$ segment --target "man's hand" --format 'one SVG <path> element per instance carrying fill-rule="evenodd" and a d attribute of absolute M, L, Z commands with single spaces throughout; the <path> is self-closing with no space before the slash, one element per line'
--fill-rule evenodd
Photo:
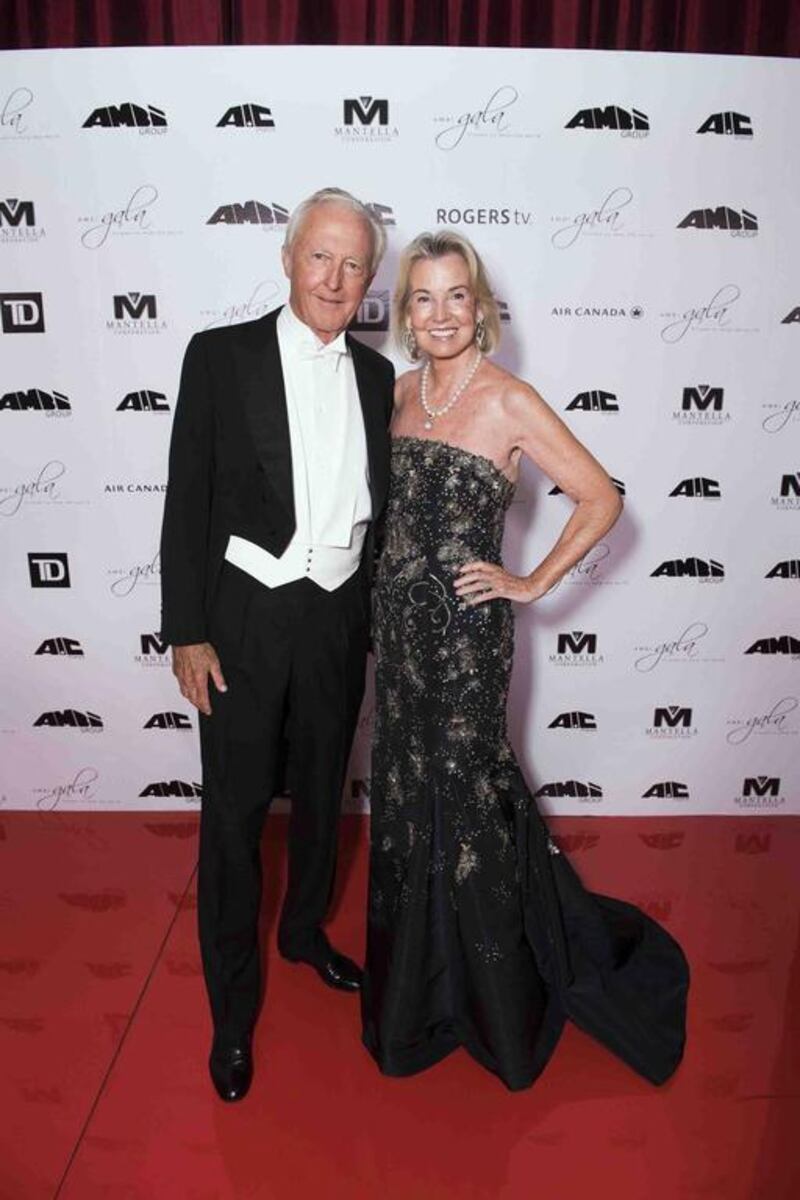
<path fill-rule="evenodd" d="M 178 681 L 181 694 L 201 712 L 208 716 L 211 712 L 208 690 L 208 677 L 210 673 L 217 689 L 222 692 L 227 691 L 227 686 L 223 677 L 218 657 L 211 643 L 203 643 L 175 646 L 172 651 L 173 672 Z"/>

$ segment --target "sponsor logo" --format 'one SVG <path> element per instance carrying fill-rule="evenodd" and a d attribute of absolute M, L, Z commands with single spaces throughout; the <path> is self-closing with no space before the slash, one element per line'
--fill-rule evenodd
<path fill-rule="evenodd" d="M 140 133 L 153 134 L 163 134 L 166 130 L 168 123 L 165 111 L 151 104 L 143 105 L 131 102 L 125 102 L 118 105 L 108 105 L 95 108 L 82 123 L 82 128 L 126 129 L 137 129 Z"/>
<path fill-rule="evenodd" d="M 379 291 L 367 292 L 359 307 L 355 317 L 349 328 L 355 332 L 381 332 L 388 331 L 390 323 L 390 295 L 388 289 Z"/>
<path fill-rule="evenodd" d="M 634 197 L 633 191 L 628 186 L 620 186 L 611 190 L 602 201 L 598 207 L 573 214 L 551 216 L 551 223 L 559 226 L 551 235 L 550 242 L 556 249 L 565 250 L 572 248 L 583 238 L 596 238 L 600 237 L 621 238 L 652 236 L 630 228 L 624 217 L 624 210 L 632 204 Z"/>
<path fill-rule="evenodd" d="M 786 797 L 781 794 L 781 778 L 762 775 L 754 777 L 745 777 L 740 792 L 734 798 L 734 802 L 738 807 L 763 809 L 778 808 L 785 803 Z"/>
<path fill-rule="evenodd" d="M 765 578 L 778 578 L 794 580 L 800 580 L 800 559 L 793 559 L 791 560 L 784 560 L 777 563 L 766 573 Z"/>
<path fill-rule="evenodd" d="M 733 320 L 733 311 L 741 297 L 741 290 L 738 285 L 732 283 L 724 285 L 717 290 L 708 302 L 689 307 L 680 312 L 668 311 L 659 314 L 666 321 L 660 332 L 661 339 L 670 345 L 680 341 L 689 333 L 723 333 L 728 334 L 757 332 L 757 327 L 735 324 Z"/>
<path fill-rule="evenodd" d="M 703 655 L 698 650 L 699 645 L 709 632 L 709 627 L 703 622 L 693 622 L 676 638 L 649 645 L 636 646 L 634 651 L 637 655 L 634 664 L 635 669 L 642 673 L 648 673 L 664 663 L 674 662 L 681 663 L 694 662 L 698 663 L 721 662 L 722 658 Z"/>
<path fill-rule="evenodd" d="M 0 199 L 0 245 L 38 242 L 46 236 L 45 228 L 36 224 L 34 201 L 15 198 L 7 198 L 4 200 Z"/>
<path fill-rule="evenodd" d="M 721 499 L 720 485 L 718 481 L 705 477 L 690 477 L 679 482 L 669 493 L 669 497 L 678 497 L 712 499 Z"/>
<path fill-rule="evenodd" d="M 672 705 L 654 708 L 653 724 L 645 729 L 647 737 L 657 740 L 669 740 L 694 738 L 697 734 L 697 729 L 692 723 L 692 709 L 687 707 Z"/>
<path fill-rule="evenodd" d="M 168 711 L 153 714 L 144 724 L 143 729 L 174 730 L 191 730 L 192 726 L 189 717 L 182 713 Z"/>
<path fill-rule="evenodd" d="M 726 111 L 712 114 L 700 125 L 696 132 L 700 134 L 712 133 L 713 134 L 731 136 L 735 138 L 753 138 L 753 132 L 751 118 L 747 115 L 731 111 Z"/>
<path fill-rule="evenodd" d="M 100 215 L 96 214 L 80 217 L 79 224 L 85 226 L 80 237 L 81 244 L 88 250 L 99 250 L 115 238 L 137 236 L 171 236 L 181 231 L 154 227 L 153 212 L 159 197 L 158 189 L 149 183 L 136 188 L 123 206 L 111 209 Z"/>
<path fill-rule="evenodd" d="M 43 712 L 33 723 L 34 727 L 61 728 L 67 728 L 78 729 L 85 732 L 98 732 L 104 728 L 102 718 L 97 714 L 89 711 L 85 712 L 73 709 L 65 709 Z"/>
<path fill-rule="evenodd" d="M 666 851 L 678 849 L 682 846 L 685 836 L 684 832 L 680 831 L 658 831 L 650 833 L 639 834 L 639 838 L 645 846 L 651 849 L 662 850 Z"/>
<path fill-rule="evenodd" d="M 532 212 L 509 207 L 436 207 L 436 224 L 453 226 L 460 225 L 529 226 L 534 221 Z"/>
<path fill-rule="evenodd" d="M 85 654 L 78 640 L 59 636 L 43 640 L 34 652 L 36 656 L 46 655 L 53 656 L 62 656 L 81 657 Z"/>
<path fill-rule="evenodd" d="M 375 219 L 388 228 L 396 225 L 393 209 L 389 206 L 376 202 L 370 202 L 365 205 L 370 211 Z"/>
<path fill-rule="evenodd" d="M 556 305 L 551 308 L 550 315 L 556 317 L 591 319 L 629 319 L 640 320 L 644 315 L 644 308 L 638 304 L 629 305 L 579 304 L 573 307 L 569 305 Z"/>
<path fill-rule="evenodd" d="M 597 730 L 597 724 L 595 714 L 579 711 L 568 711 L 560 714 L 549 723 L 548 728 L 553 729 L 586 730 Z"/>
<path fill-rule="evenodd" d="M 646 791 L 642 793 L 642 798 L 652 798 L 681 800 L 690 798 L 689 789 L 685 783 L 670 780 L 653 783 Z"/>
<path fill-rule="evenodd" d="M 50 139 L 59 136 L 48 131 L 41 123 L 37 125 L 33 119 L 34 101 L 34 94 L 31 89 L 25 86 L 18 86 L 6 95 L 0 94 L 0 140 L 37 140 Z"/>
<path fill-rule="evenodd" d="M 794 658 L 800 657 L 800 638 L 787 634 L 782 635 L 764 637 L 756 640 L 743 652 L 748 655 L 757 654 L 768 656 L 785 655 Z"/>
<path fill-rule="evenodd" d="M 440 127 L 434 138 L 435 145 L 442 151 L 454 151 L 466 141 L 474 139 L 531 138 L 537 135 L 519 128 L 513 120 L 514 110 L 519 100 L 519 91 L 512 85 L 506 84 L 496 88 L 486 101 L 475 108 L 466 110 L 456 115 L 451 113 L 434 117 L 434 123 Z"/>
<path fill-rule="evenodd" d="M 106 329 L 118 335 L 152 335 L 162 333 L 167 327 L 167 322 L 158 316 L 157 295 L 150 293 L 130 292 L 113 296 L 113 319 L 106 319 Z"/>
<path fill-rule="evenodd" d="M 602 786 L 592 782 L 583 782 L 572 779 L 567 780 L 548 782 L 540 787 L 535 793 L 535 798 L 547 798 L 558 799 L 569 798 L 591 803 L 600 802 L 603 798 Z"/>
<path fill-rule="evenodd" d="M 68 556 L 66 552 L 41 552 L 27 554 L 31 587 L 36 588 L 69 588 L 71 584 Z"/>
<path fill-rule="evenodd" d="M 58 783 L 49 787 L 36 787 L 31 790 L 36 797 L 36 806 L 41 811 L 53 811 L 64 801 L 79 801 L 83 802 L 94 797 L 99 774 L 95 768 L 87 766 L 78 770 L 73 778 L 64 783 Z"/>
<path fill-rule="evenodd" d="M 786 696 L 775 702 L 767 712 L 753 715 L 746 718 L 730 718 L 727 722 L 729 728 L 725 738 L 730 744 L 739 745 L 747 741 L 754 735 L 785 735 L 794 736 L 798 733 L 798 729 L 789 727 L 788 720 L 797 709 L 800 702 L 796 696 Z"/>
<path fill-rule="evenodd" d="M 650 128 L 648 115 L 636 108 L 628 109 L 613 104 L 604 106 L 580 109 L 566 122 L 565 129 L 581 129 L 591 131 L 611 131 L 618 132 L 624 137 L 647 137 Z"/>
<path fill-rule="evenodd" d="M 695 579 L 702 582 L 720 582 L 724 577 L 724 567 L 722 563 L 714 559 L 705 560 L 695 557 L 688 557 L 681 559 L 665 560 L 650 573 L 651 577 L 680 579 L 687 578 Z"/>
<path fill-rule="evenodd" d="M 729 232 L 735 236 L 755 236 L 759 230 L 758 217 L 747 209 L 738 210 L 725 205 L 714 208 L 701 208 L 689 211 L 679 222 L 677 228 L 681 229 L 712 230 L 720 230 Z"/>
<path fill-rule="evenodd" d="M 219 205 L 205 223 L 209 225 L 255 225 L 270 233 L 289 222 L 289 210 L 283 206 L 275 203 L 269 205 L 256 200 Z"/>
<path fill-rule="evenodd" d="M 766 413 L 762 420 L 762 429 L 769 434 L 781 434 L 791 425 L 800 420 L 800 400 L 790 399 L 782 402 L 766 401 L 762 404 L 762 408 Z"/>
<path fill-rule="evenodd" d="M 275 129 L 275 122 L 270 108 L 256 103 L 245 103 L 229 107 L 216 123 L 216 127 L 225 129 L 250 130 L 261 132 Z"/>
<path fill-rule="evenodd" d="M 595 666 L 604 662 L 604 656 L 597 651 L 598 641 L 597 634 L 580 631 L 558 632 L 556 653 L 548 655 L 548 661 L 554 665 L 577 666 Z"/>
<path fill-rule="evenodd" d="M 722 386 L 700 384 L 687 386 L 682 389 L 680 408 L 673 410 L 671 419 L 681 425 L 723 425 L 730 421 L 730 415 L 724 408 L 724 390 Z"/>
<path fill-rule="evenodd" d="M 53 503 L 64 503 L 59 492 L 59 483 L 66 474 L 66 465 L 57 459 L 47 463 L 33 476 L 10 486 L 0 486 L 0 516 L 11 517 L 19 513 L 23 505 L 37 505 Z"/>
<path fill-rule="evenodd" d="M 161 638 L 160 633 L 152 632 L 139 634 L 139 642 L 140 650 L 138 654 L 134 655 L 134 660 L 138 665 L 148 667 L 166 667 L 170 665 L 168 658 L 169 644 Z"/>
<path fill-rule="evenodd" d="M 201 310 L 200 315 L 206 320 L 205 329 L 236 324 L 242 321 L 257 319 L 275 307 L 283 292 L 283 287 L 273 280 L 262 280 L 256 284 L 247 299 L 233 302 L 222 308 L 210 308 Z"/>
<path fill-rule="evenodd" d="M 734 836 L 734 848 L 735 852 L 749 855 L 769 853 L 771 848 L 771 833 L 739 833 Z"/>
<path fill-rule="evenodd" d="M 611 578 L 606 573 L 611 554 L 611 548 L 607 543 L 599 542 L 563 576 L 550 590 L 549 595 L 555 594 L 562 584 L 583 586 L 616 585 L 626 584 L 628 580 Z"/>
<path fill-rule="evenodd" d="M 616 393 L 599 390 L 589 390 L 577 393 L 566 407 L 565 411 L 602 412 L 600 413 L 619 412 L 619 405 Z"/>
<path fill-rule="evenodd" d="M 779 494 L 772 497 L 771 502 L 772 507 L 781 511 L 800 510 L 800 471 L 796 472 L 783 474 L 781 480 Z"/>
<path fill-rule="evenodd" d="M 127 411 L 167 413 L 171 410 L 165 394 L 151 389 L 143 389 L 127 393 L 116 407 L 116 411 Z"/>
<path fill-rule="evenodd" d="M 160 552 L 158 550 L 149 562 L 109 569 L 107 574 L 113 578 L 109 588 L 113 595 L 119 598 L 125 598 L 140 586 L 159 586 L 161 573 L 160 562 Z"/>
<path fill-rule="evenodd" d="M 800 306 L 796 306 L 786 314 L 786 316 L 782 318 L 781 323 L 786 324 L 800 323 Z"/>
<path fill-rule="evenodd" d="M 396 139 L 400 135 L 397 126 L 390 121 L 390 109 L 389 100 L 368 95 L 363 95 L 344 99 L 342 109 L 342 124 L 334 127 L 334 134 L 342 142 L 352 144 L 366 144 L 387 143 Z"/>
<path fill-rule="evenodd" d="M 188 800 L 199 799 L 202 795 L 202 788 L 200 784 L 195 782 L 191 783 L 178 779 L 164 781 L 157 781 L 146 784 L 139 794 L 140 798 L 152 797 L 169 798 L 180 798 Z"/>
<path fill-rule="evenodd" d="M 144 495 L 153 494 L 162 495 L 167 491 L 167 484 L 163 482 L 138 482 L 114 482 L 104 484 L 103 489 L 104 494 L 125 495 Z"/>
<path fill-rule="evenodd" d="M 49 392 L 36 388 L 26 390 L 10 391 L 0 395 L 0 411 L 32 411 L 43 412 L 50 416 L 66 416 L 71 415 L 71 405 L 67 396 L 56 391 Z"/>
<path fill-rule="evenodd" d="M 45 326 L 43 297 L 41 292 L 0 293 L 0 323 L 4 334 L 45 333 Z"/>

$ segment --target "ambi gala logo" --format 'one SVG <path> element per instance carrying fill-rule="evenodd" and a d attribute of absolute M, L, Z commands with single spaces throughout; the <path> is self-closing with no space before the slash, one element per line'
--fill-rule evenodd
<path fill-rule="evenodd" d="M 753 138 L 753 132 L 751 118 L 744 114 L 732 111 L 723 111 L 712 114 L 704 120 L 697 130 L 698 134 L 712 134 L 730 136 L 736 138 Z"/>
<path fill-rule="evenodd" d="M 67 552 L 29 552 L 27 556 L 31 586 L 35 588 L 71 588 L 71 582 L 68 556 Z"/>
<path fill-rule="evenodd" d="M 790 559 L 777 562 L 766 574 L 764 578 L 771 579 L 781 579 L 795 581 L 800 581 L 800 559 Z"/>
<path fill-rule="evenodd" d="M 573 731 L 597 731 L 597 723 L 595 715 L 591 713 L 580 711 L 568 711 L 559 714 L 549 723 L 548 728 L 553 729 L 563 729 Z"/>
<path fill-rule="evenodd" d="M 725 399 L 723 386 L 704 384 L 684 386 L 681 396 L 680 408 L 672 410 L 672 420 L 681 425 L 692 426 L 720 426 L 729 422 L 732 416 L 724 408 Z"/>
<path fill-rule="evenodd" d="M 349 328 L 354 332 L 383 332 L 388 331 L 390 323 L 390 295 L 388 289 L 375 292 L 368 292 L 362 301 L 354 319 Z"/>
<path fill-rule="evenodd" d="M 673 559 L 664 561 L 650 573 L 651 577 L 665 579 L 691 579 L 706 583 L 720 583 L 724 577 L 725 573 L 723 564 L 717 560 L 711 559 L 704 559 L 693 557 Z"/>
<path fill-rule="evenodd" d="M 34 474 L 10 486 L 0 485 L 0 517 L 12 517 L 17 515 L 24 506 L 63 503 L 58 484 L 66 474 L 67 469 L 64 463 L 59 460 L 50 460 Z"/>
<path fill-rule="evenodd" d="M 375 97 L 370 94 L 343 99 L 342 110 L 342 123 L 334 128 L 334 135 L 344 144 L 366 144 L 387 143 L 396 139 L 400 135 L 397 126 L 390 121 L 390 107 L 388 99 Z"/>
<path fill-rule="evenodd" d="M 800 420 L 800 399 L 790 398 L 786 400 L 765 401 L 761 404 L 765 414 L 760 425 L 765 432 L 772 435 L 790 436 L 793 431 L 792 427 Z"/>
<path fill-rule="evenodd" d="M 153 714 L 144 724 L 143 729 L 151 730 L 191 731 L 192 727 L 189 717 L 185 714 L 177 712 L 167 711 Z"/>
<path fill-rule="evenodd" d="M 201 783 L 193 782 L 188 782 L 178 779 L 149 782 L 139 793 L 139 798 L 179 798 L 188 801 L 200 800 L 202 793 Z"/>
<path fill-rule="evenodd" d="M 662 707 L 655 706 L 652 723 L 645 731 L 647 737 L 656 740 L 690 739 L 696 736 L 697 730 L 692 721 L 692 708 L 678 705 L 671 705 Z"/>
<path fill-rule="evenodd" d="M 15 293 L 0 293 L 0 322 L 4 334 L 45 333 L 45 325 L 43 297 L 41 292 L 17 292 Z"/>
<path fill-rule="evenodd" d="M 720 286 L 708 301 L 687 307 L 680 311 L 666 311 L 659 314 L 665 321 L 660 334 L 662 340 L 669 344 L 674 344 L 684 339 L 688 333 L 703 334 L 715 333 L 724 334 L 750 333 L 757 332 L 757 327 L 735 324 L 733 317 L 734 311 L 742 296 L 741 290 L 737 284 L 730 283 Z"/>
<path fill-rule="evenodd" d="M 148 562 L 110 569 L 107 574 L 113 578 L 109 589 L 116 598 L 125 598 L 141 586 L 159 586 L 161 573 L 160 562 L 160 553 L 158 549 L 152 559 Z"/>
<path fill-rule="evenodd" d="M 239 299 L 222 307 L 205 308 L 200 310 L 200 316 L 207 322 L 203 327 L 207 329 L 236 324 L 242 321 L 252 320 L 264 315 L 276 305 L 283 294 L 283 286 L 273 280 L 264 280 L 257 282 L 245 299 Z"/>
<path fill-rule="evenodd" d="M 784 656 L 793 659 L 800 659 L 800 638 L 787 634 L 768 636 L 758 638 L 743 652 L 747 655 Z"/>
<path fill-rule="evenodd" d="M 71 405 L 67 396 L 57 391 L 47 391 L 37 388 L 31 388 L 26 390 L 10 391 L 0 395 L 0 412 L 6 411 L 25 412 L 37 412 L 44 413 L 48 416 L 57 416 L 61 417 L 71 415 Z"/>
<path fill-rule="evenodd" d="M 83 129 L 135 129 L 144 134 L 162 134 L 166 131 L 168 120 L 164 110 L 151 104 L 142 104 L 131 102 L 126 102 L 119 104 L 112 104 L 95 108 L 82 123 Z"/>
<path fill-rule="evenodd" d="M 567 215 L 554 215 L 550 222 L 559 226 L 551 235 L 550 240 L 555 249 L 568 250 L 585 238 L 607 237 L 612 238 L 624 238 L 652 236 L 630 228 L 623 216 L 624 211 L 633 202 L 634 194 L 630 187 L 620 186 L 611 190 L 597 207 Z"/>
<path fill-rule="evenodd" d="M 568 585 L 586 586 L 590 587 L 625 584 L 627 580 L 614 578 L 607 574 L 611 556 L 611 548 L 606 542 L 599 542 L 585 555 L 550 589 L 549 595 L 554 594 L 563 584 Z"/>
<path fill-rule="evenodd" d="M 707 477 L 689 477 L 679 482 L 669 493 L 670 498 L 678 497 L 708 499 L 721 499 L 721 489 L 718 481 Z"/>
<path fill-rule="evenodd" d="M 715 208 L 700 208 L 692 210 L 679 221 L 677 228 L 684 229 L 727 231 L 734 236 L 755 236 L 759 228 L 757 215 L 744 208 L 740 210 L 722 205 Z"/>
<path fill-rule="evenodd" d="M 18 198 L 0 199 L 0 245 L 38 242 L 45 237 L 46 231 L 42 226 L 37 225 L 33 200 L 22 200 Z"/>
<path fill-rule="evenodd" d="M 89 250 L 100 250 L 116 238 L 143 236 L 154 237 L 173 236 L 181 231 L 159 228 L 154 223 L 153 213 L 159 198 L 159 192 L 153 184 L 142 184 L 135 189 L 123 203 L 110 208 L 105 212 L 79 217 L 78 222 L 83 228 L 80 238 L 82 246 Z"/>
<path fill-rule="evenodd" d="M 216 123 L 216 127 L 229 130 L 248 130 L 262 132 L 275 129 L 275 122 L 270 108 L 256 103 L 245 103 L 229 107 Z"/>
<path fill-rule="evenodd" d="M 558 799 L 575 799 L 581 802 L 590 803 L 596 803 L 603 800 L 603 791 L 601 786 L 593 782 L 584 782 L 572 779 L 559 781 L 554 781 L 543 784 L 534 794 L 535 798 Z"/>
<path fill-rule="evenodd" d="M 734 798 L 734 802 L 738 807 L 763 809 L 778 808 L 786 802 L 786 797 L 781 792 L 781 777 L 758 775 L 744 778 L 741 790 Z"/>
<path fill-rule="evenodd" d="M 67 709 L 44 712 L 33 722 L 34 728 L 63 729 L 74 729 L 83 732 L 96 733 L 102 731 L 104 727 L 102 718 L 97 713 L 68 708 Z"/>
<path fill-rule="evenodd" d="M 582 631 L 558 632 L 556 653 L 548 655 L 548 661 L 552 664 L 562 666 L 596 666 L 604 662 L 604 656 L 598 653 L 598 638 L 596 633 L 590 633 Z"/>
<path fill-rule="evenodd" d="M 516 115 L 515 107 L 521 96 L 514 85 L 502 85 L 494 90 L 490 96 L 476 107 L 467 109 L 456 115 L 452 113 L 433 117 L 434 123 L 442 127 L 434 138 L 436 146 L 442 151 L 452 151 L 473 139 L 517 139 L 538 136 L 519 127 L 513 119 Z"/>
<path fill-rule="evenodd" d="M 270 205 L 257 200 L 252 199 L 241 202 L 228 203 L 218 206 L 205 223 L 214 226 L 218 225 L 235 226 L 247 225 L 256 226 L 266 232 L 274 232 L 289 222 L 289 211 L 285 206 L 275 203 Z"/>
<path fill-rule="evenodd" d="M 113 318 L 106 319 L 106 329 L 116 335 L 156 335 L 165 331 L 168 323 L 158 315 L 157 296 L 151 293 L 130 292 L 113 296 Z"/>
<path fill-rule="evenodd" d="M 685 800 L 690 798 L 689 789 L 685 783 L 672 780 L 654 782 L 649 788 L 642 793 L 642 799 L 662 799 Z"/>
<path fill-rule="evenodd" d="M 83 802 L 93 798 L 95 794 L 95 786 L 99 778 L 99 772 L 93 767 L 87 766 L 78 770 L 74 776 L 63 783 L 58 783 L 49 787 L 36 787 L 32 789 L 33 794 L 37 796 L 36 805 L 39 810 L 45 812 L 53 811 L 64 801 L 72 801 Z"/>
<path fill-rule="evenodd" d="M 34 656 L 77 657 L 84 657 L 84 652 L 80 642 L 76 639 L 60 636 L 44 639 L 34 652 Z"/>
<path fill-rule="evenodd" d="M 635 655 L 634 668 L 640 673 L 649 673 L 665 663 L 706 663 L 723 661 L 721 657 L 713 657 L 701 652 L 702 643 L 709 633 L 709 626 L 703 622 L 692 622 L 679 635 L 648 645 L 639 645 L 634 648 Z"/>
<path fill-rule="evenodd" d="M 599 413 L 615 413 L 620 412 L 618 398 L 615 393 L 598 389 L 593 389 L 577 393 L 571 401 L 565 406 L 565 411 L 575 411 Z"/>
<path fill-rule="evenodd" d="M 160 633 L 152 632 L 139 634 L 139 652 L 134 657 L 134 662 L 143 667 L 169 667 L 169 644 L 161 638 Z"/>
<path fill-rule="evenodd" d="M 649 118 L 645 113 L 633 106 L 629 109 L 613 104 L 604 106 L 580 109 L 566 122 L 565 129 L 579 129 L 589 131 L 614 131 L 625 137 L 646 137 L 650 129 Z"/>
<path fill-rule="evenodd" d="M 782 511 L 800 511 L 800 471 L 791 473 L 783 474 L 780 482 L 779 493 L 771 498 L 771 504 L 773 508 Z"/>
<path fill-rule="evenodd" d="M 117 412 L 141 412 L 165 414 L 170 412 L 170 406 L 164 393 L 151 389 L 142 389 L 126 393 L 116 407 Z"/>
<path fill-rule="evenodd" d="M 767 711 L 754 714 L 745 717 L 729 718 L 727 722 L 729 728 L 725 738 L 727 742 L 734 745 L 739 745 L 749 740 L 753 735 L 797 736 L 798 730 L 790 720 L 800 704 L 796 696 L 785 696 L 774 703 Z"/>

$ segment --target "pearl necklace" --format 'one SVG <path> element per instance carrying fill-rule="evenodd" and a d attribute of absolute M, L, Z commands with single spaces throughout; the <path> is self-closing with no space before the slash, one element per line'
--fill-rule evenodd
<path fill-rule="evenodd" d="M 469 385 L 478 369 L 483 357 L 481 351 L 477 351 L 475 359 L 464 377 L 454 390 L 445 404 L 438 409 L 431 406 L 428 401 L 427 397 L 430 368 L 430 359 L 426 360 L 421 372 L 419 388 L 419 397 L 420 403 L 427 417 L 424 423 L 424 428 L 430 431 L 433 427 L 433 420 L 447 413 L 455 404 Z"/>

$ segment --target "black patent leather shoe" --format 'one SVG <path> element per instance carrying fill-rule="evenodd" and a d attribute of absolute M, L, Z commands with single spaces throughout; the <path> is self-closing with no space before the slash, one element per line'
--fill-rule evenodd
<path fill-rule="evenodd" d="M 361 989 L 363 976 L 362 970 L 351 959 L 332 949 L 327 959 L 322 963 L 312 963 L 323 982 L 328 986 L 334 989 L 349 992 L 356 992 Z"/>
<path fill-rule="evenodd" d="M 209 1069 L 212 1081 L 217 1092 L 221 1099 L 227 1102 L 233 1102 L 243 1099 L 251 1085 L 253 1073 L 252 1052 L 248 1041 L 232 1047 L 219 1047 L 214 1041 L 209 1059 Z"/>

